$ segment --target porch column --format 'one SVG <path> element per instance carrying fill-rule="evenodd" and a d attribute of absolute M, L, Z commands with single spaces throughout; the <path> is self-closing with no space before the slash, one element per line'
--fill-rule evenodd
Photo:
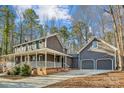
<path fill-rule="evenodd" d="M 113 59 L 112 61 L 112 71 L 113 69 Z"/>
<path fill-rule="evenodd" d="M 56 61 L 55 63 L 56 56 L 54 52 L 54 69 L 56 66 Z"/>
<path fill-rule="evenodd" d="M 68 69 L 67 59 L 67 55 L 66 57 L 66 63 Z"/>
<path fill-rule="evenodd" d="M 62 56 L 60 54 L 60 58 L 61 66 L 62 68 Z"/>
<path fill-rule="evenodd" d="M 67 61 L 67 57 L 65 55 L 65 67 L 66 69 Z"/>
<path fill-rule="evenodd" d="M 61 65 L 60 65 L 62 68 L 62 59 L 60 54 L 59 61 Z"/>
<path fill-rule="evenodd" d="M 28 56 L 28 64 L 30 64 L 29 61 L 29 53 Z"/>
<path fill-rule="evenodd" d="M 36 69 L 37 67 L 37 51 L 36 53 Z"/>
<path fill-rule="evenodd" d="M 62 56 L 63 60 L 63 69 L 65 67 L 65 63 L 64 56 Z"/>
<path fill-rule="evenodd" d="M 14 65 L 16 63 L 15 60 L 15 53 L 14 56 Z"/>
<path fill-rule="evenodd" d="M 47 51 L 45 51 L 45 68 L 47 68 Z"/>
<path fill-rule="evenodd" d="M 27 56 L 25 54 L 25 64 L 27 60 L 26 58 Z"/>
<path fill-rule="evenodd" d="M 22 53 L 21 55 L 21 64 L 22 62 Z"/>

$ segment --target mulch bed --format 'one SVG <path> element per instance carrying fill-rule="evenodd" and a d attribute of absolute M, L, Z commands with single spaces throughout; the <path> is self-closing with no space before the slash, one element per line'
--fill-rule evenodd
<path fill-rule="evenodd" d="M 90 76 L 86 77 L 79 77 L 73 78 L 60 82 L 47 86 L 46 88 L 124 88 L 124 72 L 120 72 L 116 71 L 115 72 L 105 73 L 97 75 Z"/>

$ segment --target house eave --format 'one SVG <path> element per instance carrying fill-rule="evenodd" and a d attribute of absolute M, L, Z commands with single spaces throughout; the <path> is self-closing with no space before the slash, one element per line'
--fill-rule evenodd
<path fill-rule="evenodd" d="M 28 51 L 22 52 L 14 53 L 6 55 L 2 55 L 1 57 L 14 56 L 22 55 L 26 55 L 30 54 L 31 56 L 31 54 L 40 53 L 45 53 L 45 51 L 50 52 L 48 53 L 53 53 L 64 56 L 72 57 L 72 56 L 58 51 L 48 48 L 41 48 L 43 49 L 39 49 Z"/>
<path fill-rule="evenodd" d="M 104 41 L 100 39 L 98 39 L 94 37 L 95 38 L 93 38 L 88 42 L 90 43 L 88 43 L 78 51 L 78 54 L 82 51 L 91 43 L 95 40 L 97 40 L 103 43 L 114 50 L 115 51 L 119 50 L 115 47 Z"/>

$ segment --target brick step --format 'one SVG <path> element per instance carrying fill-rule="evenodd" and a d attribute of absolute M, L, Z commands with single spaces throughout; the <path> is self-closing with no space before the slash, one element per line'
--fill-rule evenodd
<path fill-rule="evenodd" d="M 55 73 L 62 72 L 66 72 L 70 70 L 70 68 L 46 68 L 48 69 L 42 68 L 36 68 L 32 70 L 32 75 L 35 75 L 33 76 L 38 75 L 45 75 Z"/>

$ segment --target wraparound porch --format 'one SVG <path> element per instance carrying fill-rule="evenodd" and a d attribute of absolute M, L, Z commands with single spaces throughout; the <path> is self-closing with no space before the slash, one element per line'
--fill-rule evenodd
<path fill-rule="evenodd" d="M 40 49 L 29 51 L 21 52 L 5 55 L 3 55 L 2 58 L 3 58 L 5 62 L 4 61 L 5 65 L 2 67 L 6 66 L 8 68 L 14 67 L 17 64 L 26 63 L 30 65 L 31 65 L 32 68 L 49 68 L 64 67 L 68 67 L 67 62 L 67 56 L 70 56 L 68 55 L 63 53 L 47 48 L 42 48 L 44 49 Z"/>

